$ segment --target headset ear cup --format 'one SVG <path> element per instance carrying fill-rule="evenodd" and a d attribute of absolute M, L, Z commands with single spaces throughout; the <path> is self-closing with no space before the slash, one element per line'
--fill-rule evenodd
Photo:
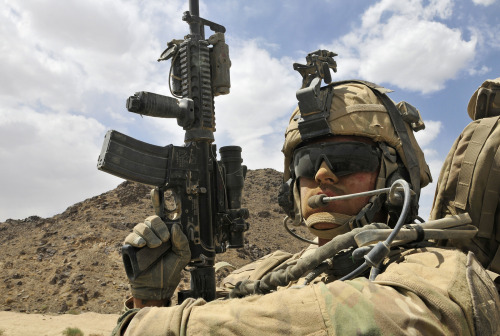
<path fill-rule="evenodd" d="M 410 188 L 412 188 L 412 186 L 410 182 L 409 173 L 400 161 L 398 158 L 397 164 L 398 162 L 398 167 L 391 175 L 387 177 L 386 182 L 386 187 L 391 187 L 391 186 L 395 181 L 399 179 L 403 179 L 409 183 L 410 184 Z"/>
<path fill-rule="evenodd" d="M 278 203 L 285 213 L 290 219 L 294 220 L 295 216 L 293 196 L 293 191 L 292 193 L 294 181 L 291 177 L 290 179 L 281 185 L 278 195 Z"/>
<path fill-rule="evenodd" d="M 410 181 L 409 173 L 408 172 L 398 157 L 398 167 L 386 180 L 386 187 L 389 188 L 395 181 L 399 179 L 403 179 L 409 183 L 412 190 L 413 190 Z M 388 212 L 389 217 L 389 221 L 388 226 L 394 227 L 401 213 L 402 207 L 401 205 L 392 205 L 388 200 L 383 204 L 383 209 Z M 412 223 L 418 216 L 418 212 L 419 206 L 418 201 L 420 196 L 412 193 L 410 207 L 406 218 L 404 223 Z"/>

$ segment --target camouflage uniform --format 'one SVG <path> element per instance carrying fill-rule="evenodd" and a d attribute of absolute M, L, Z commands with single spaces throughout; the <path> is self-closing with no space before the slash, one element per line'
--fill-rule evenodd
<path fill-rule="evenodd" d="M 120 319 L 113 335 L 184 335 L 188 334 L 241 335 L 474 335 L 500 335 L 500 299 L 494 283 L 472 252 L 462 251 L 455 247 L 423 247 L 404 250 L 385 260 L 383 272 L 372 281 L 362 277 L 346 281 L 336 281 L 335 276 L 327 275 L 306 286 L 288 286 L 266 295 L 252 295 L 240 299 L 216 300 L 208 303 L 201 299 L 188 299 L 176 307 L 152 307 L 128 310 Z M 381 145 L 385 145 L 376 188 L 381 188 L 390 183 L 392 174 L 396 174 L 401 166 L 414 168 L 412 181 L 423 187 L 431 181 L 430 172 L 421 150 L 415 140 L 409 123 L 403 125 L 409 134 L 406 143 L 402 142 L 389 117 L 389 103 L 382 104 L 381 87 L 373 87 L 368 83 L 356 82 L 335 87 L 328 121 L 331 135 L 351 135 L 368 138 Z M 279 251 L 273 253 L 232 273 L 224 282 L 220 293 L 228 293 L 238 281 L 260 279 L 271 271 L 284 268 L 313 251 L 309 249 L 300 254 L 293 255 Z M 284 181 L 291 177 L 290 165 L 294 150 L 302 141 L 298 125 L 300 111 L 296 110 L 290 121 L 283 150 L 285 157 Z M 296 221 L 302 220 L 298 188 L 294 183 L 290 210 Z M 331 232 L 331 236 L 345 233 L 353 228 L 351 220 L 344 225 L 345 232 Z M 407 151 L 409 145 L 414 151 Z"/>
<path fill-rule="evenodd" d="M 242 299 L 218 300 L 207 303 L 201 299 L 189 299 L 175 307 L 132 309 L 122 316 L 113 335 L 120 335 L 120 330 L 128 325 L 124 335 L 174 335 L 203 334 L 230 335 L 234 334 L 249 335 L 422 335 L 476 335 L 475 328 L 482 328 L 482 335 L 498 335 L 500 316 L 499 310 L 500 300 L 491 280 L 472 254 L 466 255 L 458 250 L 438 248 L 423 248 L 404 251 L 395 262 L 390 263 L 385 271 L 372 282 L 363 277 L 349 281 L 317 282 L 300 289 L 292 288 L 281 289 L 271 294 L 250 296 Z M 259 279 L 268 271 L 294 261 L 299 255 L 292 256 L 284 252 L 277 251 L 233 273 L 223 284 L 229 290 L 232 281 L 246 278 Z"/>

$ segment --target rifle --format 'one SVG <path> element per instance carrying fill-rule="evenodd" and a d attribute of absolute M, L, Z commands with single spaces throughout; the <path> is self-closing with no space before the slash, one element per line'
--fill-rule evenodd
<path fill-rule="evenodd" d="M 214 96 L 229 93 L 230 84 L 228 47 L 224 40 L 225 27 L 199 17 L 199 0 L 189 0 L 189 9 L 182 17 L 189 25 L 191 33 L 182 40 L 173 40 L 167 44 L 167 48 L 157 61 L 171 60 L 171 81 L 169 85 L 173 97 L 141 91 L 128 98 L 126 105 L 128 111 L 148 116 L 177 119 L 177 123 L 185 130 L 185 146 L 158 146 L 149 144 L 112 130 L 107 132 L 98 161 L 98 169 L 125 179 L 153 186 L 152 197 L 155 211 L 169 227 L 177 222 L 188 237 L 191 253 L 190 269 L 191 277 L 191 289 L 179 292 L 179 303 L 189 297 L 201 297 L 208 301 L 215 299 L 215 273 L 214 266 L 215 254 L 225 252 L 227 248 L 243 247 L 243 232 L 248 230 L 248 210 L 241 207 L 241 198 L 247 166 L 242 165 L 241 148 L 237 146 L 220 147 L 221 160 L 217 161 L 214 140 L 215 125 Z M 139 249 L 128 245 L 122 246 L 122 254 L 127 276 L 133 280 L 160 259 L 170 248 L 170 244 L 166 243 L 159 247 L 152 249 L 146 247 Z M 216 33 L 205 40 L 205 25 Z"/>

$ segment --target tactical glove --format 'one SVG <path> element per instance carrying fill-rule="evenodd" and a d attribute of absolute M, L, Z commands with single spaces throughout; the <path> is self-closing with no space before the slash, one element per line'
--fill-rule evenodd
<path fill-rule="evenodd" d="M 170 231 L 166 224 L 157 216 L 150 216 L 142 223 L 137 224 L 129 235 L 125 239 L 124 244 L 129 244 L 135 247 L 141 248 L 145 246 L 152 248 L 156 248 L 165 243 L 171 242 L 171 251 L 167 252 L 160 260 L 130 283 L 133 297 L 146 300 L 159 300 L 170 299 L 180 281 L 182 269 L 187 265 L 191 257 L 188 240 L 177 223 L 172 226 Z"/>

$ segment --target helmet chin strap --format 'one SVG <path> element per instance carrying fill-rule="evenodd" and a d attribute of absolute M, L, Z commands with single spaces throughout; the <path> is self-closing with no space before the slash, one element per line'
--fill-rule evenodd
<path fill-rule="evenodd" d="M 380 194 L 371 197 L 369 201 L 357 215 L 348 215 L 332 212 L 322 212 L 311 214 L 305 221 L 308 228 L 311 233 L 320 238 L 327 239 L 332 239 L 337 236 L 348 232 L 357 227 L 361 227 L 371 223 L 376 213 L 378 213 L 382 207 L 382 205 L 386 198 L 386 194 Z M 329 223 L 336 224 L 337 227 L 329 229 L 317 229 L 313 226 L 319 223 Z"/>
<path fill-rule="evenodd" d="M 350 230 L 349 222 L 357 216 L 348 215 L 332 212 L 318 212 L 320 213 L 315 213 L 309 216 L 305 222 L 310 232 L 316 236 L 323 239 L 332 239 L 337 236 L 346 233 Z M 337 227 L 329 229 L 317 229 L 313 226 L 320 223 L 331 223 L 337 225 Z"/>

